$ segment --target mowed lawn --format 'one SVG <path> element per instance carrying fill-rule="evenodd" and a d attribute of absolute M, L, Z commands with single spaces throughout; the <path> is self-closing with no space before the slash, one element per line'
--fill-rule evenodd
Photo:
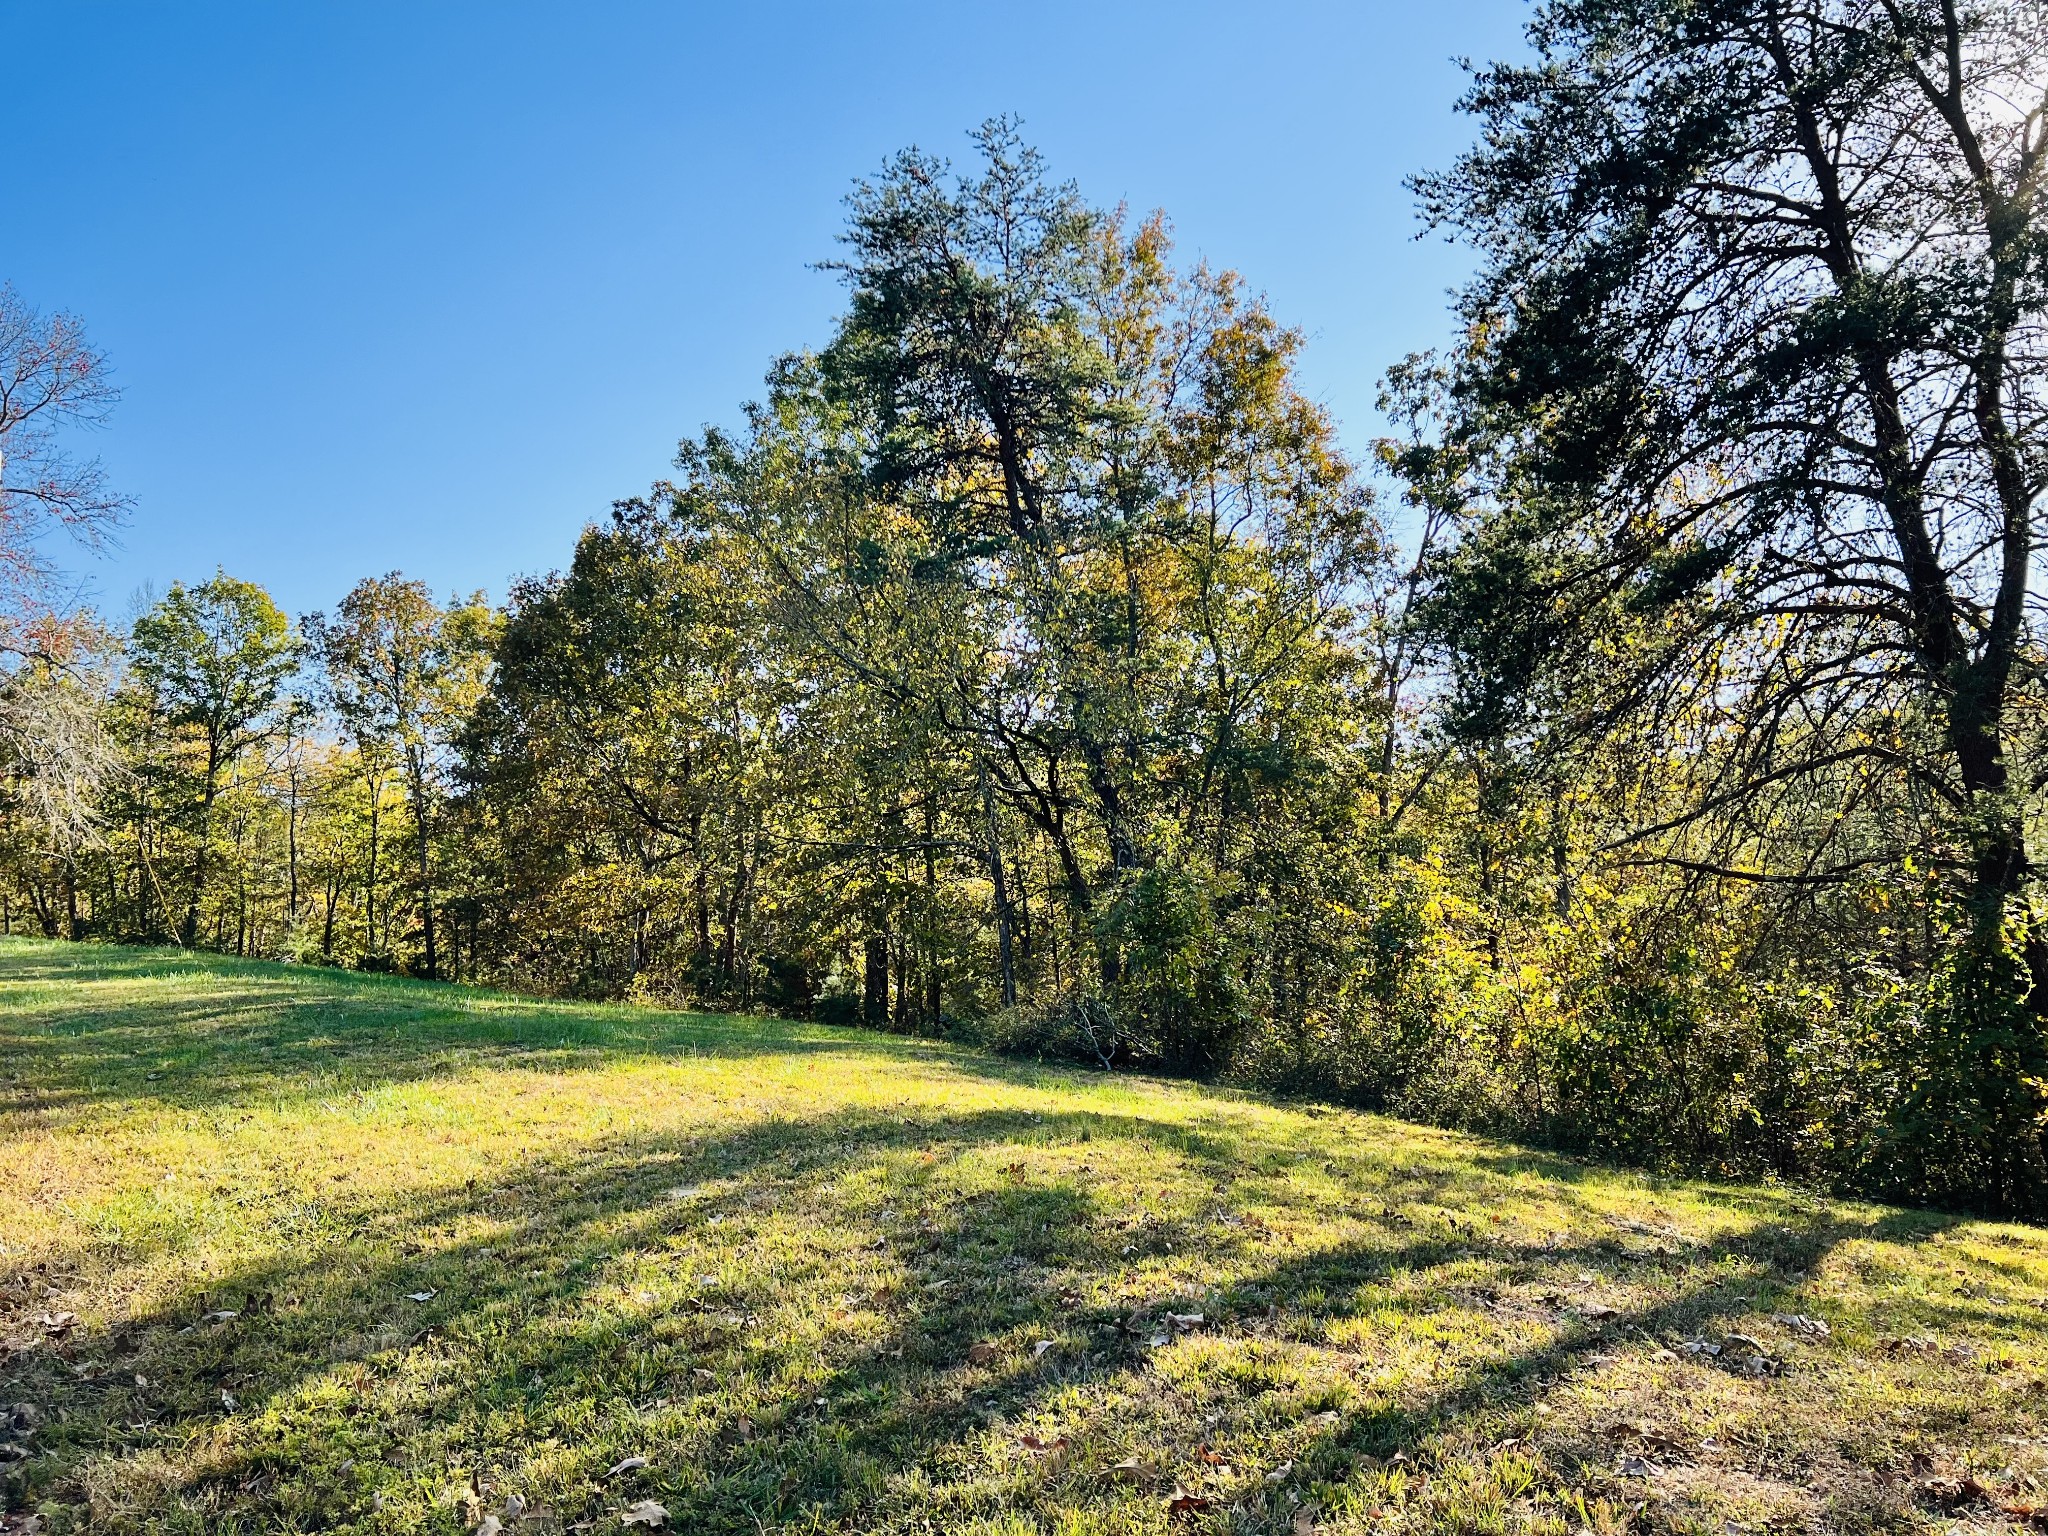
<path fill-rule="evenodd" d="M 2048 1503 L 2048 1235 L 2037 1229 L 1617 1172 L 1387 1120 L 1169 1083 L 1004 1062 L 950 1046 L 767 1021 L 546 1003 L 454 988 L 207 957 L 13 940 L 0 950 L 0 1530 L 506 1532 L 664 1528 L 684 1532 L 1231 1532 L 1993 1529 Z"/>

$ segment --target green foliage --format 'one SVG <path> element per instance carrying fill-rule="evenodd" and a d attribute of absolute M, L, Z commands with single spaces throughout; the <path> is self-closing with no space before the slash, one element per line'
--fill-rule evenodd
<path fill-rule="evenodd" d="M 1034 1059 L 1076 1062 L 1107 1069 L 1139 1058 L 1138 1044 L 1122 1024 L 1117 1010 L 1097 995 L 1083 990 L 1070 990 L 1032 999 L 1005 1009 L 974 1027 L 972 1041 L 1001 1053 Z"/>
<path fill-rule="evenodd" d="M 1219 900 L 1227 898 L 1235 881 L 1196 858 L 1171 855 L 1136 876 L 1113 902 L 1103 920 L 1103 935 L 1116 949 L 1121 963 L 1114 1008 L 1124 1024 L 1130 1054 L 1179 1070 L 1211 1073 L 1230 1065 L 1250 1014 L 1242 978 L 1246 962 L 1218 913 Z"/>
<path fill-rule="evenodd" d="M 129 662 L 140 685 L 152 693 L 169 726 L 201 732 L 211 755 L 217 760 L 233 754 L 251 729 L 262 729 L 299 664 L 300 646 L 288 620 L 262 588 L 222 573 L 194 588 L 175 582 L 162 600 L 135 621 L 129 642 Z"/>
<path fill-rule="evenodd" d="M 155 716 L 147 730 L 157 754 L 158 783 L 169 790 L 169 818 L 190 840 L 189 886 L 177 937 L 186 946 L 197 941 L 214 871 L 216 819 L 225 776 L 278 728 L 286 684 L 298 669 L 302 647 L 288 620 L 261 587 L 220 573 L 195 589 L 174 584 L 164 599 L 135 621 L 128 651 L 144 714 Z"/>
<path fill-rule="evenodd" d="M 1980 924 L 1968 915 L 1949 915 L 1959 931 L 1902 1019 L 1899 1036 L 1885 1044 L 1894 1098 L 1880 1126 L 1873 1164 L 1862 1180 L 1872 1187 L 1946 1205 L 1980 1204 L 2026 1217 L 2048 1216 L 2048 1028 L 2022 951 L 2033 915 L 2014 910 L 1997 925 Z"/>
<path fill-rule="evenodd" d="M 1460 302 L 1467 335 L 1443 378 L 1437 450 L 1404 456 L 1416 493 L 1455 504 L 1461 536 L 1438 564 L 1422 612 L 1456 683 L 1446 722 L 1469 747 L 1561 786 L 1597 778 L 1612 787 L 1603 854 L 1669 870 L 1703 916 L 1685 935 L 1617 935 L 1594 983 L 1569 993 L 1555 1061 L 1575 1137 L 1693 1158 L 1741 1139 L 1749 1092 L 1694 1086 L 1821 1079 L 1779 1067 L 1755 1022 L 1762 988 L 1844 990 L 1834 956 L 1925 992 L 1889 1121 L 1917 1187 L 1937 1198 L 2043 1207 L 2028 1013 L 2048 1017 L 2048 934 L 2038 929 L 2028 838 L 2040 815 L 2038 548 L 2045 465 L 2032 441 L 2048 394 L 2048 185 L 2042 174 L 2044 12 L 2038 4 L 1823 1 L 1793 12 L 1761 0 L 1550 0 L 1533 15 L 1528 59 L 1478 69 L 1465 104 L 1483 126 L 1471 151 L 1417 185 L 1430 218 L 1465 234 L 1481 261 Z M 1967 937 L 1990 914 L 2017 913 L 2019 979 L 1998 947 Z M 1828 1142 L 1856 1144 L 1864 1117 L 1835 1104 Z M 1697 958 L 1732 938 L 1756 945 L 1737 962 Z M 1888 891 L 1913 871 L 1935 872 L 1937 890 Z M 1958 930 L 1940 916 L 1958 905 L 1981 915 Z"/>

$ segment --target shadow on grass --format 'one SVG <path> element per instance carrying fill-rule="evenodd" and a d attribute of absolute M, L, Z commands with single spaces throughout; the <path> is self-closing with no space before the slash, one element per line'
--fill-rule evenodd
<path fill-rule="evenodd" d="M 605 1516 L 633 1497 L 657 1497 L 681 1531 L 963 1529 L 1011 1518 L 1049 1525 L 1068 1511 L 1125 1512 L 1139 1529 L 1157 1524 L 1167 1488 L 1215 1474 L 1220 1446 L 1238 1463 L 1238 1484 L 1215 1489 L 1239 1529 L 1288 1530 L 1292 1489 L 1339 1486 L 1374 1459 L 1404 1454 L 1426 1469 L 1435 1444 L 1505 1422 L 1627 1337 L 1699 1333 L 1747 1304 L 1732 1283 L 1794 1285 L 1846 1240 L 1928 1236 L 1938 1217 L 1802 1218 L 1758 1226 L 1678 1255 L 1632 1251 L 1602 1236 L 1560 1244 L 1475 1232 L 1466 1212 L 1396 1218 L 1382 1236 L 1276 1258 L 1259 1213 L 1312 1215 L 1314 1196 L 1275 1185 L 1302 1153 L 1298 1138 L 1252 1127 L 1190 1131 L 1129 1114 L 995 1110 L 903 1116 L 853 1112 L 670 1136 L 630 1136 L 421 1197 L 338 1199 L 324 1247 L 270 1253 L 123 1325 L 37 1354 L 23 1386 L 59 1412 L 41 1456 L 15 1475 L 17 1503 L 46 1495 L 90 1502 L 105 1526 L 222 1531 L 383 1527 L 379 1503 L 451 1532 L 512 1491 L 549 1512 L 533 1529 Z M 1290 1359 L 1362 1317 L 1391 1333 L 1451 1308 L 1469 1313 L 1470 1337 L 1423 1388 L 1378 1393 Z M 1555 1274 L 1583 1267 L 1658 1284 L 1660 1300 L 1596 1321 L 1565 1308 L 1514 1330 L 1460 1291 L 1477 1261 L 1506 1273 Z M 1146 1221 L 1089 1175 L 1090 1160 L 1184 1159 L 1189 1182 L 1214 1186 L 1176 1219 Z M 1419 1167 L 1373 1192 L 1411 1204 L 1454 1197 L 1455 1171 Z M 1598 1216 L 1569 1188 L 1549 1192 L 1567 1215 Z M 1151 1258 L 1171 1259 L 1177 1278 L 1161 1289 Z M 1268 1484 L 1259 1457 L 1293 1470 Z"/>
<path fill-rule="evenodd" d="M 888 1061 L 937 1063 L 993 1081 L 1031 1084 L 1058 1074 L 934 1041 L 756 1017 L 680 1012 L 633 1006 L 542 1001 L 474 988 L 173 950 L 0 939 L 0 1133 L 8 1115 L 49 1114 L 101 1104 L 156 1103 L 199 1110 L 288 1094 L 313 1098 L 490 1069 L 560 1072 L 607 1068 L 630 1058 L 681 1054 L 727 1058 L 855 1053 Z M 128 1001 L 120 990 L 169 979 L 175 985 Z"/>

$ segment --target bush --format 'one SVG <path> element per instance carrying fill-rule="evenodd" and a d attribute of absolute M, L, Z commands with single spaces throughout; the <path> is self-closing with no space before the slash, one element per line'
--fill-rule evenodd
<path fill-rule="evenodd" d="M 2003 1215 L 2048 1216 L 2048 1028 L 2021 950 L 2028 916 L 2013 911 L 2000 930 L 1980 933 L 1965 915 L 1950 914 L 1950 944 L 1893 1039 L 1894 1080 L 1886 1100 L 1889 1105 L 1859 1182 L 1876 1192 L 1920 1203 L 1983 1208 Z"/>
<path fill-rule="evenodd" d="M 1046 999 L 1023 1002 L 983 1021 L 978 1030 L 978 1042 L 993 1050 L 1009 1055 L 1080 1062 L 1107 1068 L 1126 1063 L 1133 1058 L 1133 1040 L 1119 1024 L 1115 1011 L 1100 997 L 1084 991 L 1065 991 Z"/>
<path fill-rule="evenodd" d="M 1246 1035 L 1234 1072 L 1245 1080 L 1418 1119 L 1471 1128 L 1509 1124 L 1502 1071 L 1504 987 L 1466 937 L 1475 920 L 1433 871 L 1422 869 L 1382 875 L 1342 904 L 1332 902 L 1315 949 L 1288 956 L 1284 968 L 1294 983 L 1282 1007 L 1267 1009 L 1268 1021 Z"/>
<path fill-rule="evenodd" d="M 811 1005 L 810 1016 L 815 1022 L 833 1026 L 850 1027 L 862 1024 L 862 999 L 858 993 L 844 990 L 829 990 L 816 997 Z"/>
<path fill-rule="evenodd" d="M 1143 871 L 1126 885 L 1104 919 L 1103 934 L 1119 951 L 1120 979 L 1115 987 L 1113 1012 L 1132 1055 L 1177 1071 L 1213 1072 L 1227 1064 L 1250 1017 L 1233 942 L 1218 918 L 1217 903 L 1228 882 L 1213 869 L 1191 860 L 1172 860 Z"/>

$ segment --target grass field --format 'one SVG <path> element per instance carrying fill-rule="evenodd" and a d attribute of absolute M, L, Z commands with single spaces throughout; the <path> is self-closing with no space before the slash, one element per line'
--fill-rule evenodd
<path fill-rule="evenodd" d="M 0 955 L 0 1531 L 623 1531 L 628 1514 L 674 1531 L 1221 1532 L 1993 1529 L 2048 1501 L 2048 1235 L 2035 1229 L 1634 1175 L 1351 1113 L 1305 1111 L 1226 1092 L 1004 1062 L 942 1045 L 772 1022 L 542 1003 L 454 988 L 161 952 L 5 942 Z"/>

